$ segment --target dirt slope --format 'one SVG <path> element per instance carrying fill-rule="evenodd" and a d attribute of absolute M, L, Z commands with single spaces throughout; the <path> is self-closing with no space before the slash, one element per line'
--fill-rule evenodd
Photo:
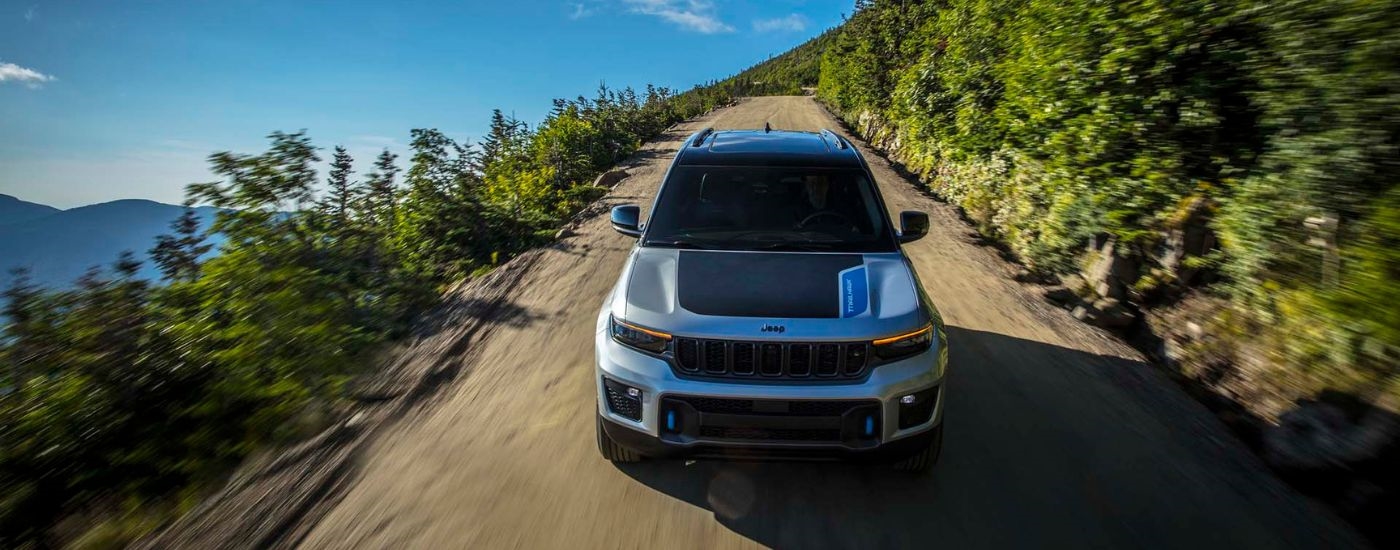
<path fill-rule="evenodd" d="M 934 224 L 928 237 L 907 247 L 925 284 L 948 322 L 952 354 L 945 453 L 935 472 L 923 478 L 840 464 L 751 464 L 657 462 L 617 467 L 600 459 L 594 446 L 593 317 L 618 274 L 632 241 L 611 231 L 604 215 L 585 220 L 576 235 L 534 256 L 492 326 L 471 343 L 456 378 L 433 399 L 378 433 L 334 494 L 294 532 L 305 547 L 427 548 L 580 547 L 844 547 L 859 546 L 1026 547 L 1348 547 L 1363 544 L 1343 523 L 1274 480 L 1211 416 L 1122 345 L 1043 304 L 1007 277 L 1009 269 L 991 250 L 976 246 L 968 228 L 949 207 L 925 197 L 862 145 L 892 210 L 927 210 Z M 839 124 L 807 97 L 755 98 L 677 129 L 645 149 L 607 203 L 650 203 L 671 156 L 688 132 L 707 126 L 722 128 L 838 129 Z"/>

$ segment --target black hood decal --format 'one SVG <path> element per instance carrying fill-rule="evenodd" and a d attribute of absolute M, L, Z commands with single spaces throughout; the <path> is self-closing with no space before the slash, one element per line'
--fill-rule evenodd
<path fill-rule="evenodd" d="M 682 308 L 700 315 L 785 318 L 836 318 L 841 315 L 839 282 L 841 271 L 864 264 L 861 254 L 814 254 L 680 251 L 677 269 L 677 299 Z"/>

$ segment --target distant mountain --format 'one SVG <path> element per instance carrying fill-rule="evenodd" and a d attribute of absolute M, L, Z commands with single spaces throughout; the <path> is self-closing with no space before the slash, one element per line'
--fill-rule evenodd
<path fill-rule="evenodd" d="M 9 284 L 13 267 L 29 267 L 34 284 L 56 289 L 69 287 L 93 265 L 108 269 L 121 252 L 129 250 L 144 262 L 140 277 L 157 279 L 160 271 L 149 261 L 148 251 L 155 245 L 157 235 L 170 233 L 169 224 L 183 213 L 184 207 L 145 200 L 121 200 L 65 210 L 15 200 L 0 200 L 4 222 L 0 222 L 0 289 Z M 200 207 L 195 210 L 205 226 L 211 223 L 218 209 L 211 207 Z M 37 212 L 47 208 L 44 213 L 26 218 L 11 216 L 11 212 Z"/>
<path fill-rule="evenodd" d="M 60 210 L 50 206 L 24 201 L 10 195 L 0 194 L 0 227 L 13 224 L 26 222 L 41 217 L 60 212 Z"/>

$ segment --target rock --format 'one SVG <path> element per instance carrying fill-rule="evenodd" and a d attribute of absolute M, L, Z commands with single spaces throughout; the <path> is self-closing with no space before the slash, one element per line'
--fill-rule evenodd
<path fill-rule="evenodd" d="M 1203 326 L 1193 321 L 1189 321 L 1185 323 L 1186 335 L 1195 341 L 1200 339 L 1205 335 Z"/>
<path fill-rule="evenodd" d="M 1076 319 L 1086 323 L 1093 324 L 1097 319 L 1097 312 L 1089 307 L 1083 305 L 1079 305 L 1072 310 L 1071 315 Z"/>
<path fill-rule="evenodd" d="M 555 234 L 554 238 L 557 240 L 567 238 L 575 234 L 571 227 L 567 226 L 562 228 Z"/>
<path fill-rule="evenodd" d="M 1102 311 L 1106 311 L 1113 308 L 1119 307 L 1121 303 L 1120 300 L 1112 298 L 1101 298 L 1093 302 L 1093 307 Z"/>
<path fill-rule="evenodd" d="M 1101 297 L 1119 299 L 1123 298 L 1126 294 L 1123 285 L 1119 284 L 1113 284 L 1115 282 L 1108 280 L 1098 282 L 1094 289 L 1095 293 Z"/>
<path fill-rule="evenodd" d="M 1037 279 L 1029 269 L 1023 267 L 1018 269 L 1013 276 L 1013 279 L 1019 282 L 1033 282 Z"/>
<path fill-rule="evenodd" d="M 1058 304 L 1069 304 L 1077 301 L 1078 297 L 1073 290 L 1062 286 L 1049 288 L 1042 292 L 1043 297 L 1050 302 Z"/>
<path fill-rule="evenodd" d="M 1110 239 L 1094 254 L 1094 258 L 1087 270 L 1083 272 L 1084 278 L 1092 285 L 1098 295 L 1105 297 L 1122 298 L 1126 295 L 1127 289 L 1137 280 L 1139 268 L 1135 261 L 1119 254 L 1117 243 Z"/>
<path fill-rule="evenodd" d="M 1197 197 L 1187 204 L 1175 222 L 1173 228 L 1165 232 L 1161 250 L 1155 260 L 1171 277 L 1180 286 L 1188 286 L 1198 281 L 1201 275 L 1201 269 L 1186 267 L 1185 260 L 1190 257 L 1203 257 L 1217 246 L 1216 236 L 1210 226 L 1211 217 L 1215 207 L 1214 203 L 1208 199 Z"/>
<path fill-rule="evenodd" d="M 617 184 L 620 181 L 630 175 L 627 171 L 619 169 L 605 172 L 597 177 L 593 183 L 594 186 L 610 188 Z"/>

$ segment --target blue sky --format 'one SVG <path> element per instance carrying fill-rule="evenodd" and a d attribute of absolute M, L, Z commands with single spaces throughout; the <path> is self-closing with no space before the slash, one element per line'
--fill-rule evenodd
<path fill-rule="evenodd" d="M 180 202 L 185 184 L 211 179 L 203 159 L 215 150 L 259 152 L 269 131 L 306 129 L 321 148 L 343 143 L 364 165 L 382 146 L 401 151 L 411 128 L 434 126 L 456 137 L 476 140 L 496 107 L 534 124 L 549 110 L 551 98 L 591 95 L 601 81 L 613 87 L 655 85 L 682 88 L 731 74 L 835 26 L 851 8 L 852 0 L 531 0 L 426 2 L 394 1 L 56 1 L 0 0 L 0 192 L 63 208 L 123 198 Z"/>

